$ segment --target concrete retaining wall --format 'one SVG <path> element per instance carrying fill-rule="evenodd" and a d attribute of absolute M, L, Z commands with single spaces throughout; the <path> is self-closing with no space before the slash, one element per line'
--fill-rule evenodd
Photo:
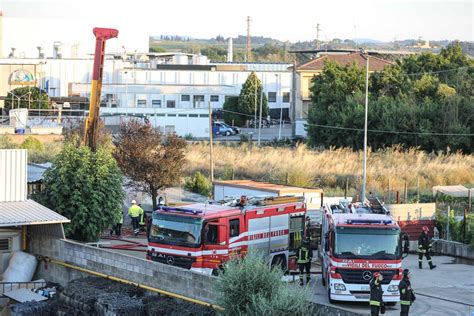
<path fill-rule="evenodd" d="M 215 297 L 212 284 L 214 278 L 176 267 L 162 264 L 110 251 L 65 240 L 36 237 L 30 242 L 30 253 L 45 256 L 95 271 L 110 275 L 175 293 L 211 303 Z M 46 269 L 42 262 L 37 269 L 36 277 L 63 284 L 77 278 L 86 276 L 86 274 L 50 263 Z"/>
<path fill-rule="evenodd" d="M 30 242 L 28 251 L 32 254 L 45 256 L 87 269 L 121 278 L 134 282 L 150 286 L 207 302 L 212 303 L 216 296 L 213 290 L 213 284 L 215 277 L 204 275 L 191 271 L 114 252 L 66 240 L 35 236 Z M 74 279 L 89 276 L 87 274 L 55 264 L 49 263 L 47 267 L 42 261 L 38 266 L 35 277 L 58 283 L 63 285 Z M 315 308 L 321 315 L 336 316 L 359 316 L 366 315 L 324 304 L 313 302 Z"/>
<path fill-rule="evenodd" d="M 474 259 L 474 250 L 469 247 L 471 246 L 458 242 L 442 240 L 437 240 L 433 245 L 433 252 L 441 254 L 469 259 Z"/>

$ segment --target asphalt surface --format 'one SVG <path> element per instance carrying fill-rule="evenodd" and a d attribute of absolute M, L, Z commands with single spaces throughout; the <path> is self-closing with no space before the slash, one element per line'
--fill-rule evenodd
<path fill-rule="evenodd" d="M 410 269 L 412 277 L 412 286 L 416 295 L 416 300 L 412 306 L 410 311 L 410 315 L 431 315 L 436 316 L 453 315 L 466 315 L 470 316 L 474 311 L 474 262 L 458 260 L 452 257 L 444 256 L 434 256 L 433 261 L 437 266 L 435 270 L 430 270 L 425 259 L 424 264 L 424 269 L 418 269 L 418 258 L 416 254 L 411 254 L 403 260 L 403 268 Z M 311 299 L 315 302 L 320 302 L 329 304 L 325 287 L 321 286 L 321 274 L 313 274 L 310 284 L 312 296 Z M 334 306 L 353 311 L 370 314 L 368 303 L 360 303 L 342 302 L 333 305 Z M 115 240 L 103 239 L 104 246 L 109 246 L 123 244 L 129 244 L 125 240 L 146 245 L 147 241 L 144 235 L 136 237 L 130 236 L 124 237 L 124 240 Z M 134 256 L 141 258 L 145 258 L 145 252 L 113 249 L 113 251 Z M 400 315 L 400 305 L 396 303 L 396 306 L 387 306 L 385 315 Z M 317 271 L 319 266 L 313 265 L 312 271 Z M 141 247 L 135 247 L 134 249 L 144 250 L 147 248 Z M 298 279 L 296 275 L 295 280 Z"/>
<path fill-rule="evenodd" d="M 258 129 L 250 128 L 241 128 L 241 135 L 223 136 L 214 136 L 213 139 L 215 141 L 239 141 L 242 134 L 243 135 L 249 135 L 249 133 L 252 133 L 252 138 L 255 143 L 258 139 Z M 266 141 L 273 140 L 279 137 L 280 133 L 278 125 L 274 125 L 267 128 L 262 128 L 260 132 L 260 139 Z M 291 125 L 287 124 L 282 127 L 281 134 L 280 138 L 291 138 Z"/>
<path fill-rule="evenodd" d="M 433 271 L 429 269 L 424 258 L 424 269 L 418 269 L 418 259 L 417 255 L 410 255 L 403 260 L 403 268 L 410 269 L 412 276 L 412 287 L 415 291 L 416 299 L 410 310 L 410 315 L 428 315 L 432 316 L 457 315 L 471 315 L 474 311 L 474 265 L 465 264 L 456 262 L 455 258 L 446 256 L 433 256 L 433 262 L 438 266 Z M 316 302 L 321 302 L 329 304 L 326 291 L 321 282 L 321 276 L 317 275 L 310 284 L 312 295 L 312 300 Z M 344 302 L 333 305 L 335 306 L 357 312 L 370 314 L 368 303 L 356 303 Z M 400 304 L 394 306 L 387 306 L 385 315 L 400 315 Z"/>

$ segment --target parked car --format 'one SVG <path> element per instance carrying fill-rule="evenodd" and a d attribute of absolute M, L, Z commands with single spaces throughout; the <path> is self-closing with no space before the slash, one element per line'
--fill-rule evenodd
<path fill-rule="evenodd" d="M 235 126 L 231 126 L 226 123 L 220 123 L 222 124 L 229 128 L 233 130 L 233 135 L 239 134 L 241 133 L 241 129 L 239 127 Z"/>
<path fill-rule="evenodd" d="M 213 125 L 213 133 L 216 135 L 220 135 L 229 136 L 234 134 L 234 130 L 226 124 L 222 122 L 214 122 Z"/>

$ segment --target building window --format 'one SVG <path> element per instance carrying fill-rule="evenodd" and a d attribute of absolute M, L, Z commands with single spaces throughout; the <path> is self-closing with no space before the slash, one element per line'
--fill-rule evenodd
<path fill-rule="evenodd" d="M 11 238 L 1 238 L 0 241 L 0 252 L 7 252 L 11 251 Z"/>
<path fill-rule="evenodd" d="M 147 104 L 146 100 L 140 99 L 138 100 L 137 101 L 137 105 L 140 106 L 145 106 L 146 108 L 146 102 Z"/>
<path fill-rule="evenodd" d="M 161 100 L 152 100 L 152 106 L 157 107 L 161 107 Z"/>
<path fill-rule="evenodd" d="M 194 108 L 203 107 L 204 105 L 204 95 L 194 95 L 193 98 L 193 106 Z"/>
<path fill-rule="evenodd" d="M 239 236 L 240 232 L 239 231 L 239 219 L 233 219 L 229 221 L 229 225 L 230 229 L 229 233 L 229 237 L 235 237 Z"/>
<path fill-rule="evenodd" d="M 190 95 L 181 95 L 181 101 L 184 102 L 189 102 L 190 100 Z"/>
<path fill-rule="evenodd" d="M 166 105 L 167 108 L 175 108 L 175 100 L 167 100 Z"/>
<path fill-rule="evenodd" d="M 175 126 L 173 125 L 166 125 L 164 130 L 166 134 L 175 133 Z"/>
<path fill-rule="evenodd" d="M 178 117 L 187 117 L 187 114 L 179 114 Z"/>
<path fill-rule="evenodd" d="M 198 114 L 189 114 L 189 117 L 198 117 Z"/>
<path fill-rule="evenodd" d="M 210 101 L 213 102 L 219 102 L 219 95 L 211 95 L 210 97 Z"/>
<path fill-rule="evenodd" d="M 283 92 L 283 103 L 289 103 L 290 101 L 290 92 Z"/>
<path fill-rule="evenodd" d="M 275 103 L 276 101 L 276 92 L 268 92 L 268 102 Z"/>

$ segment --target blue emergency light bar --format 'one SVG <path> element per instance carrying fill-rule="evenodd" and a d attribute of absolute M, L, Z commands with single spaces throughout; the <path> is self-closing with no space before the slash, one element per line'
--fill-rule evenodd
<path fill-rule="evenodd" d="M 202 210 L 198 210 L 182 208 L 170 207 L 166 206 L 162 206 L 157 209 L 166 212 L 181 212 L 185 213 L 194 214 L 194 215 L 203 213 L 203 211 Z"/>
<path fill-rule="evenodd" d="M 347 225 L 348 224 L 383 224 L 387 225 L 392 223 L 392 220 L 379 220 L 361 219 L 350 219 L 346 220 Z"/>

